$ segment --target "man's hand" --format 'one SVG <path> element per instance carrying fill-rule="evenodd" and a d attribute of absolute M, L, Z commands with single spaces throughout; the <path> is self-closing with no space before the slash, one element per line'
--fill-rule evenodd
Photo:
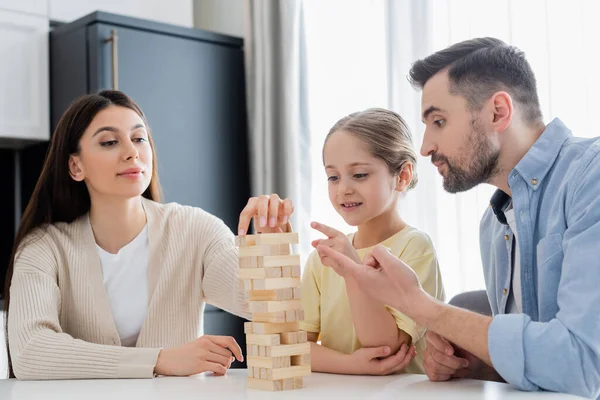
<path fill-rule="evenodd" d="M 398 258 L 391 254 L 384 246 L 377 246 L 371 254 L 367 256 L 362 265 L 356 262 L 332 248 L 327 246 L 319 245 L 317 250 L 321 259 L 327 261 L 324 264 L 332 268 L 342 277 L 355 279 L 362 290 L 374 298 L 401 311 L 410 317 L 422 298 L 427 295 L 422 289 L 417 276 L 411 268 Z"/>

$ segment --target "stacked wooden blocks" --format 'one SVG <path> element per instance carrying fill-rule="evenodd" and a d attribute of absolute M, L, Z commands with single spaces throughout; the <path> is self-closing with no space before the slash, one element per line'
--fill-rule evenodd
<path fill-rule="evenodd" d="M 307 340 L 307 332 L 299 330 L 299 321 L 303 319 L 303 311 L 301 306 L 300 277 L 300 259 L 298 255 L 290 255 L 290 245 L 298 243 L 298 233 L 267 234 L 249 235 L 236 238 L 236 243 L 239 247 L 239 277 L 243 280 L 250 311 L 252 315 L 252 321 L 245 324 L 247 351 L 248 378 L 247 383 L 248 388 L 272 391 L 294 389 L 303 387 L 303 377 L 311 374 L 310 359 L 310 344 Z"/>

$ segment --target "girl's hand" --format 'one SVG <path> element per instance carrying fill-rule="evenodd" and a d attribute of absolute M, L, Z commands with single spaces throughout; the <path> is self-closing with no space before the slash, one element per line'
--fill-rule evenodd
<path fill-rule="evenodd" d="M 390 349 L 386 346 L 371 348 L 361 348 L 349 356 L 356 374 L 365 375 L 388 375 L 404 369 L 409 365 L 416 355 L 415 347 L 402 344 L 399 350 L 396 354 L 389 356 Z"/>
<path fill-rule="evenodd" d="M 233 337 L 205 335 L 195 340 L 177 347 L 162 350 L 159 354 L 154 371 L 157 375 L 176 376 L 189 376 L 204 372 L 210 371 L 217 375 L 224 375 L 235 358 L 242 363 L 243 358 L 241 349 Z"/>
<path fill-rule="evenodd" d="M 312 245 L 315 249 L 319 246 L 327 246 L 346 256 L 355 262 L 360 263 L 362 262 L 356 250 L 346 235 L 324 224 L 316 222 L 312 222 L 311 227 L 327 236 L 327 239 L 319 239 L 312 241 Z M 326 254 L 325 256 L 320 250 L 318 253 L 322 263 L 325 265 L 329 265 Z"/>
<path fill-rule="evenodd" d="M 257 233 L 279 233 L 291 231 L 291 226 L 289 220 L 294 210 L 291 199 L 282 200 L 276 193 L 269 196 L 265 195 L 250 198 L 247 204 L 240 214 L 238 229 L 238 235 L 243 236 L 247 233 L 251 219 L 255 218 L 255 229 Z"/>

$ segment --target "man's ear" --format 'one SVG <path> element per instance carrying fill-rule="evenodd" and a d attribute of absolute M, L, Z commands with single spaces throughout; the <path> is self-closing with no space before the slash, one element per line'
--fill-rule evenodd
<path fill-rule="evenodd" d="M 396 186 L 396 191 L 400 192 L 404 192 L 410 184 L 412 180 L 413 174 L 413 164 L 410 162 L 405 162 L 400 171 L 397 177 Z"/>
<path fill-rule="evenodd" d="M 494 132 L 500 133 L 505 131 L 510 124 L 513 114 L 513 103 L 510 94 L 504 91 L 499 91 L 492 96 L 491 100 L 491 104 L 493 116 L 492 124 Z"/>
<path fill-rule="evenodd" d="M 85 178 L 85 176 L 80 158 L 78 155 L 71 155 L 69 159 L 69 170 L 71 178 L 76 181 L 79 182 L 83 181 Z"/>

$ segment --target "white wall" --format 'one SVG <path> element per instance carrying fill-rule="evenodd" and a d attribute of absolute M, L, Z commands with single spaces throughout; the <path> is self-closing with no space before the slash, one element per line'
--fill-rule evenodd
<path fill-rule="evenodd" d="M 244 37 L 245 21 L 245 0 L 193 0 L 194 16 L 194 26 L 198 28 L 240 37 Z"/>
<path fill-rule="evenodd" d="M 193 27 L 193 0 L 48 0 L 49 18 L 53 20 L 64 22 L 69 22 L 97 10 L 110 12 L 128 16 L 152 20 L 178 25 L 189 27 Z"/>

